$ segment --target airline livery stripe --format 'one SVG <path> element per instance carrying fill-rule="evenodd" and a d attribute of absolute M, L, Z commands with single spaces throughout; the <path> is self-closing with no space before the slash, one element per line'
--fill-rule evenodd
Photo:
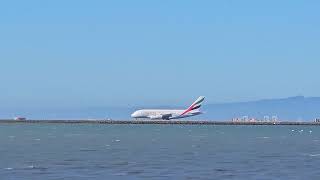
<path fill-rule="evenodd" d="M 204 101 L 204 97 L 202 96 L 198 98 L 188 109 L 181 114 L 181 115 L 185 115 L 187 113 L 193 110 L 197 109 L 201 107 L 201 103 Z"/>
<path fill-rule="evenodd" d="M 200 105 L 193 107 L 192 110 L 199 109 L 201 107 L 201 103 Z"/>
<path fill-rule="evenodd" d="M 203 97 L 200 101 L 196 102 L 196 104 L 202 103 L 204 100 L 204 99 Z"/>
<path fill-rule="evenodd" d="M 195 104 L 190 107 L 183 113 L 180 115 L 183 115 L 193 110 L 194 106 L 195 108 L 197 104 Z M 198 106 L 198 108 L 199 108 L 199 107 Z M 197 109 L 197 108 L 196 107 L 196 109 Z"/>

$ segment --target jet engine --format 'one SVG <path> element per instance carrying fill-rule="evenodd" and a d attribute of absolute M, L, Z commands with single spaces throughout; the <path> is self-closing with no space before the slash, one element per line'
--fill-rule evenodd
<path fill-rule="evenodd" d="M 171 119 L 169 118 L 173 116 L 171 114 L 167 114 L 165 115 L 160 115 L 150 116 L 150 119 L 154 120 L 158 119 L 167 120 Z"/>

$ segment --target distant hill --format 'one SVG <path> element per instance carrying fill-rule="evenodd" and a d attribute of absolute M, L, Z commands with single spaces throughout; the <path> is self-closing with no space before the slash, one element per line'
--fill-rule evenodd
<path fill-rule="evenodd" d="M 299 96 L 295 97 L 292 97 L 280 99 L 271 99 L 247 102 L 228 103 L 210 104 L 204 104 L 201 110 L 205 112 L 205 114 L 196 117 L 193 119 L 220 120 L 229 120 L 236 117 L 248 116 L 261 119 L 265 116 L 277 116 L 280 120 L 295 121 L 312 121 L 316 118 L 320 118 L 320 97 L 308 97 Z M 34 109 L 23 108 L 7 109 L 1 109 L 0 118 L 11 118 L 15 116 L 24 116 L 28 118 L 45 119 L 100 119 L 104 118 L 121 119 L 130 119 L 130 114 L 135 110 L 141 108 L 137 107 L 129 107 L 131 108 L 123 107 L 119 108 L 115 107 L 91 107 L 89 108 L 77 108 L 61 109 L 57 108 L 53 109 L 48 108 Z M 177 107 L 167 107 L 163 106 L 162 108 L 179 108 Z"/>
<path fill-rule="evenodd" d="M 209 104 L 205 105 L 203 109 L 206 113 L 202 116 L 203 118 L 224 120 L 231 119 L 237 117 L 247 116 L 257 118 L 262 118 L 266 115 L 272 117 L 270 116 L 276 115 L 281 120 L 302 120 L 311 121 L 320 116 L 320 97 L 311 97 L 298 96 L 281 99 L 271 99 L 255 101 L 247 102 L 234 103 L 214 104 Z"/>

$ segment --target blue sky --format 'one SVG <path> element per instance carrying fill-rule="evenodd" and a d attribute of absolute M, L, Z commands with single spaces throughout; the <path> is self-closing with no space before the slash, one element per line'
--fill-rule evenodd
<path fill-rule="evenodd" d="M 319 1 L 278 1 L 274 0 L 264 1 L 164 1 L 94 1 L 64 1 L 60 0 L 50 1 L 13 1 L 0 2 L 0 97 L 1 107 L 31 106 L 36 107 L 64 106 L 68 107 L 103 106 L 125 106 L 169 104 L 185 105 L 200 95 L 205 95 L 209 103 L 220 102 L 249 101 L 264 98 L 275 98 L 299 95 L 312 96 L 320 96 L 319 61 L 320 24 Z"/>

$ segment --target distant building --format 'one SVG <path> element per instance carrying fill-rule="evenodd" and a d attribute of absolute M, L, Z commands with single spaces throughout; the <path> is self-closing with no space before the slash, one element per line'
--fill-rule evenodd
<path fill-rule="evenodd" d="M 258 121 L 254 118 L 250 118 L 249 122 L 250 121 L 251 122 L 255 122 Z"/>
<path fill-rule="evenodd" d="M 270 116 L 267 115 L 262 118 L 264 119 L 259 118 L 261 119 L 255 117 L 243 116 L 239 118 L 240 117 L 232 118 L 232 122 L 279 122 L 278 117 L 275 115 L 271 116 L 271 119 Z M 319 121 L 320 123 L 320 118 Z"/>
<path fill-rule="evenodd" d="M 264 116 L 263 121 L 265 122 L 269 122 L 270 121 L 270 117 L 268 116 Z"/>
<path fill-rule="evenodd" d="M 276 116 L 272 116 L 272 122 L 277 122 L 278 121 L 278 117 Z"/>
<path fill-rule="evenodd" d="M 249 117 L 247 116 L 243 116 L 242 119 L 242 121 L 247 122 L 249 121 Z"/>

